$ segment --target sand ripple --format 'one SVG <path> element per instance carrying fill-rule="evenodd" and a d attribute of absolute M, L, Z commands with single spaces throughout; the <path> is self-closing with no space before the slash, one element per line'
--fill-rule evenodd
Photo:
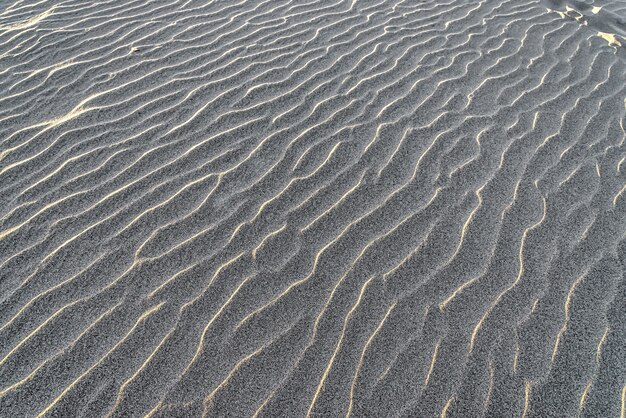
<path fill-rule="evenodd" d="M 396 416 L 419 417 L 626 417 L 626 144 L 626 6 L 616 1 L 410 0 L 172 0 L 146 1 L 21 0 L 0 3 L 0 415 L 8 417 L 179 417 L 188 416 L 277 417 Z"/>

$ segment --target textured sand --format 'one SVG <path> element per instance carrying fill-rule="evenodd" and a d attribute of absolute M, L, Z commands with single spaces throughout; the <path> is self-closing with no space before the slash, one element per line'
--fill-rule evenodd
<path fill-rule="evenodd" d="M 398 417 L 626 417 L 626 3 L 617 1 L 493 0 L 102 0 L 0 0 L 0 417 Z"/>

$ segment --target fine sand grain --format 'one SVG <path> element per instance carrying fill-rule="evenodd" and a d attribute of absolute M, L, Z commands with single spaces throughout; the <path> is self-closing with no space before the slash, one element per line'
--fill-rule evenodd
<path fill-rule="evenodd" d="M 0 0 L 0 417 L 558 417 L 626 417 L 626 2 L 613 0 Z"/>

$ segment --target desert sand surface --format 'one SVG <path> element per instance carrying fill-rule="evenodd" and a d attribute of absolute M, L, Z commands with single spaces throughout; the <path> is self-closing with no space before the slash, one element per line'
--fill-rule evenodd
<path fill-rule="evenodd" d="M 626 417 L 626 3 L 619 1 L 495 0 L 0 0 L 0 417 Z"/>

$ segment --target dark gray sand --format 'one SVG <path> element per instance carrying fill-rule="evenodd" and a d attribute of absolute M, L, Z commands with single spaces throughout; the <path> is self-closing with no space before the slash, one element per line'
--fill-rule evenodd
<path fill-rule="evenodd" d="M 491 0 L 134 0 L 4 0 L 0 2 L 0 417 L 27 417 L 626 417 L 626 3 L 621 1 Z"/>

